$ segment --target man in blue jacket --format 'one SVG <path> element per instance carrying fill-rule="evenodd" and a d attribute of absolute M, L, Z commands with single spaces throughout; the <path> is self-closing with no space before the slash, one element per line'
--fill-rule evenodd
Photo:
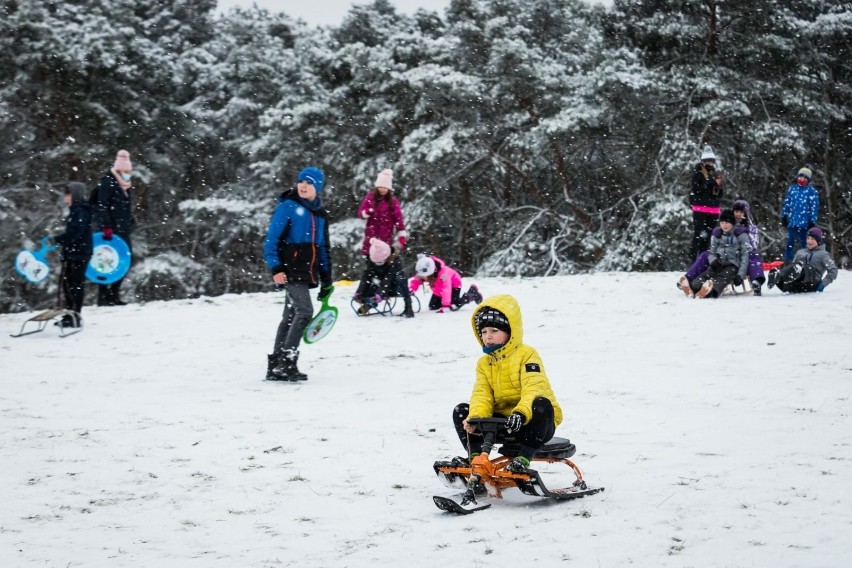
<path fill-rule="evenodd" d="M 313 305 L 308 290 L 320 286 L 319 301 L 330 295 L 332 279 L 328 216 L 322 205 L 319 195 L 324 185 L 324 174 L 319 168 L 309 167 L 299 172 L 296 189 L 286 191 L 280 195 L 264 243 L 264 257 L 276 285 L 286 290 L 285 306 L 276 336 L 273 352 L 268 358 L 267 380 L 285 380 L 290 381 L 307 380 L 307 376 L 298 370 L 297 364 L 299 353 L 298 348 L 304 331 L 313 315 Z"/>
<path fill-rule="evenodd" d="M 819 197 L 817 191 L 812 187 L 811 182 L 813 173 L 809 167 L 803 167 L 798 172 L 796 182 L 787 189 L 781 212 L 782 223 L 787 230 L 787 242 L 785 250 L 785 262 L 790 263 L 797 249 L 796 240 L 800 247 L 805 247 L 808 230 L 816 225 L 819 211 Z"/>

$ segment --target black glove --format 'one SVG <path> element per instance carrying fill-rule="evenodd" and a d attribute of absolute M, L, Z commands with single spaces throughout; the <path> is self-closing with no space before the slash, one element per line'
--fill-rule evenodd
<path fill-rule="evenodd" d="M 733 277 L 733 285 L 736 286 L 742 286 L 743 284 L 743 280 L 741 276 L 737 275 Z"/>
<path fill-rule="evenodd" d="M 505 424 L 505 428 L 509 434 L 514 434 L 520 431 L 523 425 L 524 421 L 524 417 L 521 413 L 517 412 L 513 412 L 506 420 Z"/>
<path fill-rule="evenodd" d="M 714 270 L 721 270 L 724 266 L 724 264 L 722 260 L 718 257 L 712 261 L 710 265 Z"/>
<path fill-rule="evenodd" d="M 784 228 L 787 228 L 788 226 L 788 217 L 786 216 L 782 216 L 781 221 Z"/>
<path fill-rule="evenodd" d="M 811 222 L 808 222 L 807 228 L 810 229 L 814 227 L 815 227 L 815 223 Z"/>
<path fill-rule="evenodd" d="M 320 290 L 316 299 L 321 302 L 329 296 L 333 290 L 333 286 L 329 284 L 330 285 L 325 285 L 321 286 Z"/>

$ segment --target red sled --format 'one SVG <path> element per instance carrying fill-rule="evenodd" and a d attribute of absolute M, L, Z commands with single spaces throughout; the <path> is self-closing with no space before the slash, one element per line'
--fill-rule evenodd
<path fill-rule="evenodd" d="M 767 272 L 773 269 L 779 269 L 785 265 L 783 261 L 777 260 L 779 261 L 767 262 L 762 262 L 762 269 Z"/>

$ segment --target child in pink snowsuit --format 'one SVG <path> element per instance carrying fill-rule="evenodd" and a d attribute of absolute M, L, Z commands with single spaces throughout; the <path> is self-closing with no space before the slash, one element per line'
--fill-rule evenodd
<path fill-rule="evenodd" d="M 414 294 L 424 282 L 428 282 L 432 292 L 429 304 L 429 310 L 440 310 L 448 308 L 454 311 L 470 302 L 481 303 L 482 297 L 476 285 L 471 285 L 469 289 L 465 294 L 461 294 L 462 280 L 459 274 L 438 257 L 419 254 L 415 269 L 417 275 L 409 280 L 409 290 Z"/>

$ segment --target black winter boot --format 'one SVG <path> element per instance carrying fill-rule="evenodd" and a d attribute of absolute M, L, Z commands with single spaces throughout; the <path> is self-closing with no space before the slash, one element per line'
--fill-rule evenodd
<path fill-rule="evenodd" d="M 308 379 L 307 375 L 299 371 L 297 367 L 297 363 L 299 355 L 298 351 L 294 349 L 284 350 L 282 354 L 282 360 L 287 368 L 288 380 L 295 381 L 303 381 Z"/>
<path fill-rule="evenodd" d="M 404 298 L 404 302 L 405 308 L 401 315 L 406 318 L 413 318 L 414 315 L 411 298 L 409 296 Z"/>
<path fill-rule="evenodd" d="M 285 373 L 286 370 L 283 363 L 280 360 L 280 356 L 276 354 L 270 354 L 268 357 L 268 366 L 265 380 L 273 381 L 282 380 L 288 380 Z"/>
<path fill-rule="evenodd" d="M 478 305 L 483 301 L 483 297 L 478 288 L 475 284 L 474 284 L 469 287 L 469 289 L 466 294 L 469 300 L 473 302 Z"/>

